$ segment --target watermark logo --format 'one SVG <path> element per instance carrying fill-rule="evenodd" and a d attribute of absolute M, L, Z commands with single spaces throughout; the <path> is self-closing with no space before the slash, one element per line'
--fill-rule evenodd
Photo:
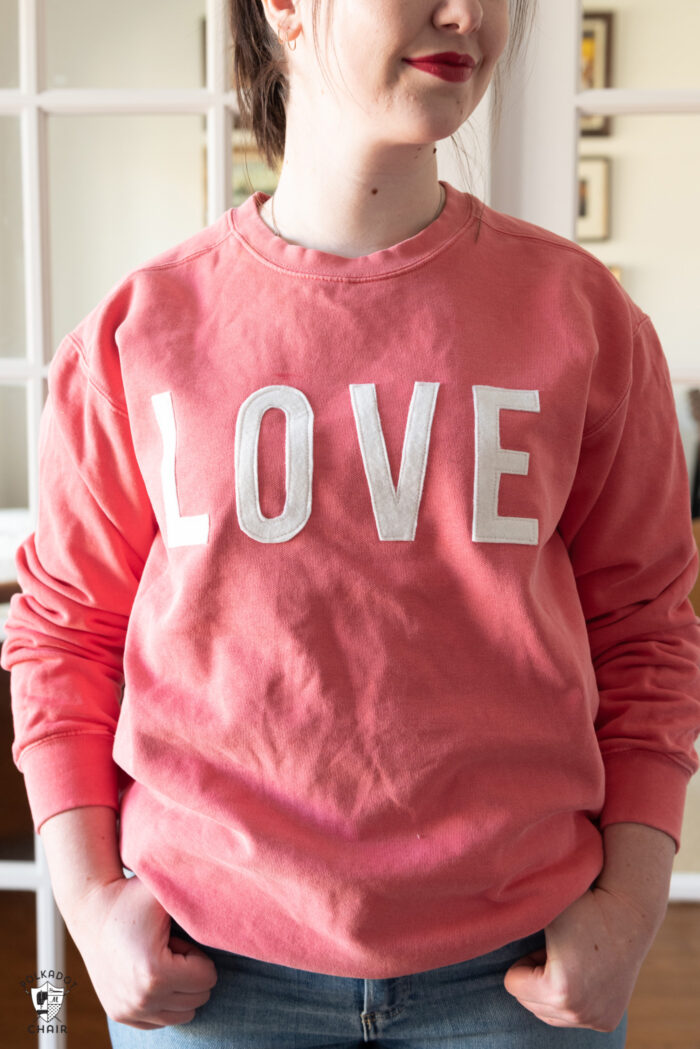
<path fill-rule="evenodd" d="M 33 1006 L 36 1013 L 36 1022 L 28 1026 L 29 1033 L 66 1033 L 67 1029 L 60 1015 L 67 994 L 78 984 L 60 971 L 47 970 L 28 976 L 20 982 L 25 993 L 30 994 Z M 36 980 L 36 986 L 31 985 Z"/>
<path fill-rule="evenodd" d="M 57 1017 L 63 1003 L 65 992 L 65 988 L 54 987 L 47 979 L 40 987 L 31 988 L 31 997 L 39 1020 L 50 1022 Z"/>

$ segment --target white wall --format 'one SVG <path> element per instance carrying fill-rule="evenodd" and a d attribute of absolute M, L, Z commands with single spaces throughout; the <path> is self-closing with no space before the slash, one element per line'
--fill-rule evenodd
<path fill-rule="evenodd" d="M 700 3 L 696 0 L 606 0 L 602 3 L 592 0 L 583 0 L 583 12 L 610 11 L 615 14 L 615 28 L 613 34 L 613 82 L 610 86 L 620 88 L 699 88 L 700 80 L 697 45 L 700 38 Z M 539 0 L 545 4 L 551 0 Z"/>

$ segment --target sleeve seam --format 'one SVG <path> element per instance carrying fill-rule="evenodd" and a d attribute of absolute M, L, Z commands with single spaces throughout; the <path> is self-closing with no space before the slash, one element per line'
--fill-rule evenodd
<path fill-rule="evenodd" d="M 632 378 L 629 382 L 619 401 L 606 413 L 602 419 L 597 421 L 592 427 L 582 433 L 582 441 L 585 441 L 594 436 L 607 426 L 610 421 L 615 417 L 619 410 L 627 400 L 632 387 Z"/>
<path fill-rule="evenodd" d="M 66 452 L 72 463 L 79 478 L 91 497 L 98 506 L 101 513 L 109 522 L 110 526 L 118 532 L 122 541 L 132 552 L 143 565 L 145 559 L 134 546 L 130 538 L 125 535 L 118 521 L 110 511 L 105 499 L 101 476 L 98 483 L 91 483 L 84 470 L 83 461 L 78 459 L 70 442 L 66 437 L 63 431 L 63 425 L 58 413 L 54 413 L 57 426 L 66 447 Z M 82 353 L 82 345 L 77 337 L 72 332 L 70 338 L 72 344 L 78 355 L 78 359 L 85 373 L 90 384 L 101 398 L 105 400 L 114 412 L 126 421 L 126 426 L 131 430 L 130 421 L 128 413 L 113 403 L 94 381 L 89 371 L 89 367 Z M 153 508 L 146 490 L 147 505 L 152 516 Z M 140 467 L 137 461 L 136 466 L 140 474 Z M 145 478 L 143 482 L 145 488 Z"/>
<path fill-rule="evenodd" d="M 124 418 L 128 419 L 128 413 L 125 408 L 115 402 L 108 393 L 94 378 L 91 372 L 85 353 L 85 346 L 74 332 L 69 335 L 70 339 L 77 352 L 78 357 L 90 384 L 107 404 L 111 407 L 113 411 L 120 415 Z"/>
<path fill-rule="evenodd" d="M 583 432 L 581 441 L 585 441 L 595 435 L 609 423 L 615 416 L 628 397 L 632 386 L 633 379 L 631 377 L 623 394 L 618 402 L 599 420 L 591 427 Z M 634 329 L 632 335 L 632 341 L 634 342 L 642 325 L 650 320 L 649 316 L 645 314 L 638 323 Z"/>
<path fill-rule="evenodd" d="M 18 762 L 21 764 L 28 753 L 36 748 L 67 738 L 79 736 L 87 736 L 102 737 L 113 741 L 115 734 L 104 731 L 70 731 L 66 732 L 57 733 L 46 736 L 27 745 L 22 751 L 18 758 Z"/>
<path fill-rule="evenodd" d="M 608 756 L 613 757 L 622 754 L 627 754 L 631 752 L 640 753 L 647 755 L 652 754 L 654 759 L 660 759 L 665 762 L 670 762 L 683 772 L 684 775 L 689 778 L 694 774 L 683 761 L 679 760 L 676 756 L 664 751 L 651 747 L 627 746 L 621 746 L 614 749 L 606 749 L 602 754 L 602 758 L 604 762 Z"/>

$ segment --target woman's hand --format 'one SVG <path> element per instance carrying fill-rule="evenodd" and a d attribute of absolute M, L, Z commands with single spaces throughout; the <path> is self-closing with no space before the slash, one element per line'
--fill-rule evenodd
<path fill-rule="evenodd" d="M 651 913 L 634 898 L 606 888 L 594 887 L 573 903 L 545 928 L 546 949 L 541 949 L 515 962 L 505 974 L 505 989 L 544 1023 L 558 1027 L 581 1027 L 603 1032 L 612 1032 L 619 1025 L 629 1004 L 640 969 L 663 919 L 663 913 Z"/>
<path fill-rule="evenodd" d="M 94 885 L 71 911 L 69 929 L 84 961 L 97 994 L 108 1016 L 121 1023 L 144 1030 L 190 1022 L 194 1017 L 196 1008 L 206 1002 L 217 979 L 216 967 L 210 957 L 189 942 L 170 934 L 170 915 L 135 875 L 131 878 L 121 877 L 104 884 Z"/>

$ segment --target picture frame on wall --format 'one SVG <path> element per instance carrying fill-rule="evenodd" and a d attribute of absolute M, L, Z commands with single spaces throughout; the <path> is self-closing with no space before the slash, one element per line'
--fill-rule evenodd
<path fill-rule="evenodd" d="M 579 242 L 588 241 L 602 241 L 610 238 L 610 196 L 611 168 L 610 157 L 586 157 L 579 158 L 578 171 L 578 212 L 576 237 Z"/>
<path fill-rule="evenodd" d="M 582 19 L 580 76 L 580 91 L 605 88 L 612 86 L 612 46 L 613 12 L 586 12 Z M 592 135 L 607 136 L 611 134 L 612 117 L 580 114 L 580 135 Z"/>

